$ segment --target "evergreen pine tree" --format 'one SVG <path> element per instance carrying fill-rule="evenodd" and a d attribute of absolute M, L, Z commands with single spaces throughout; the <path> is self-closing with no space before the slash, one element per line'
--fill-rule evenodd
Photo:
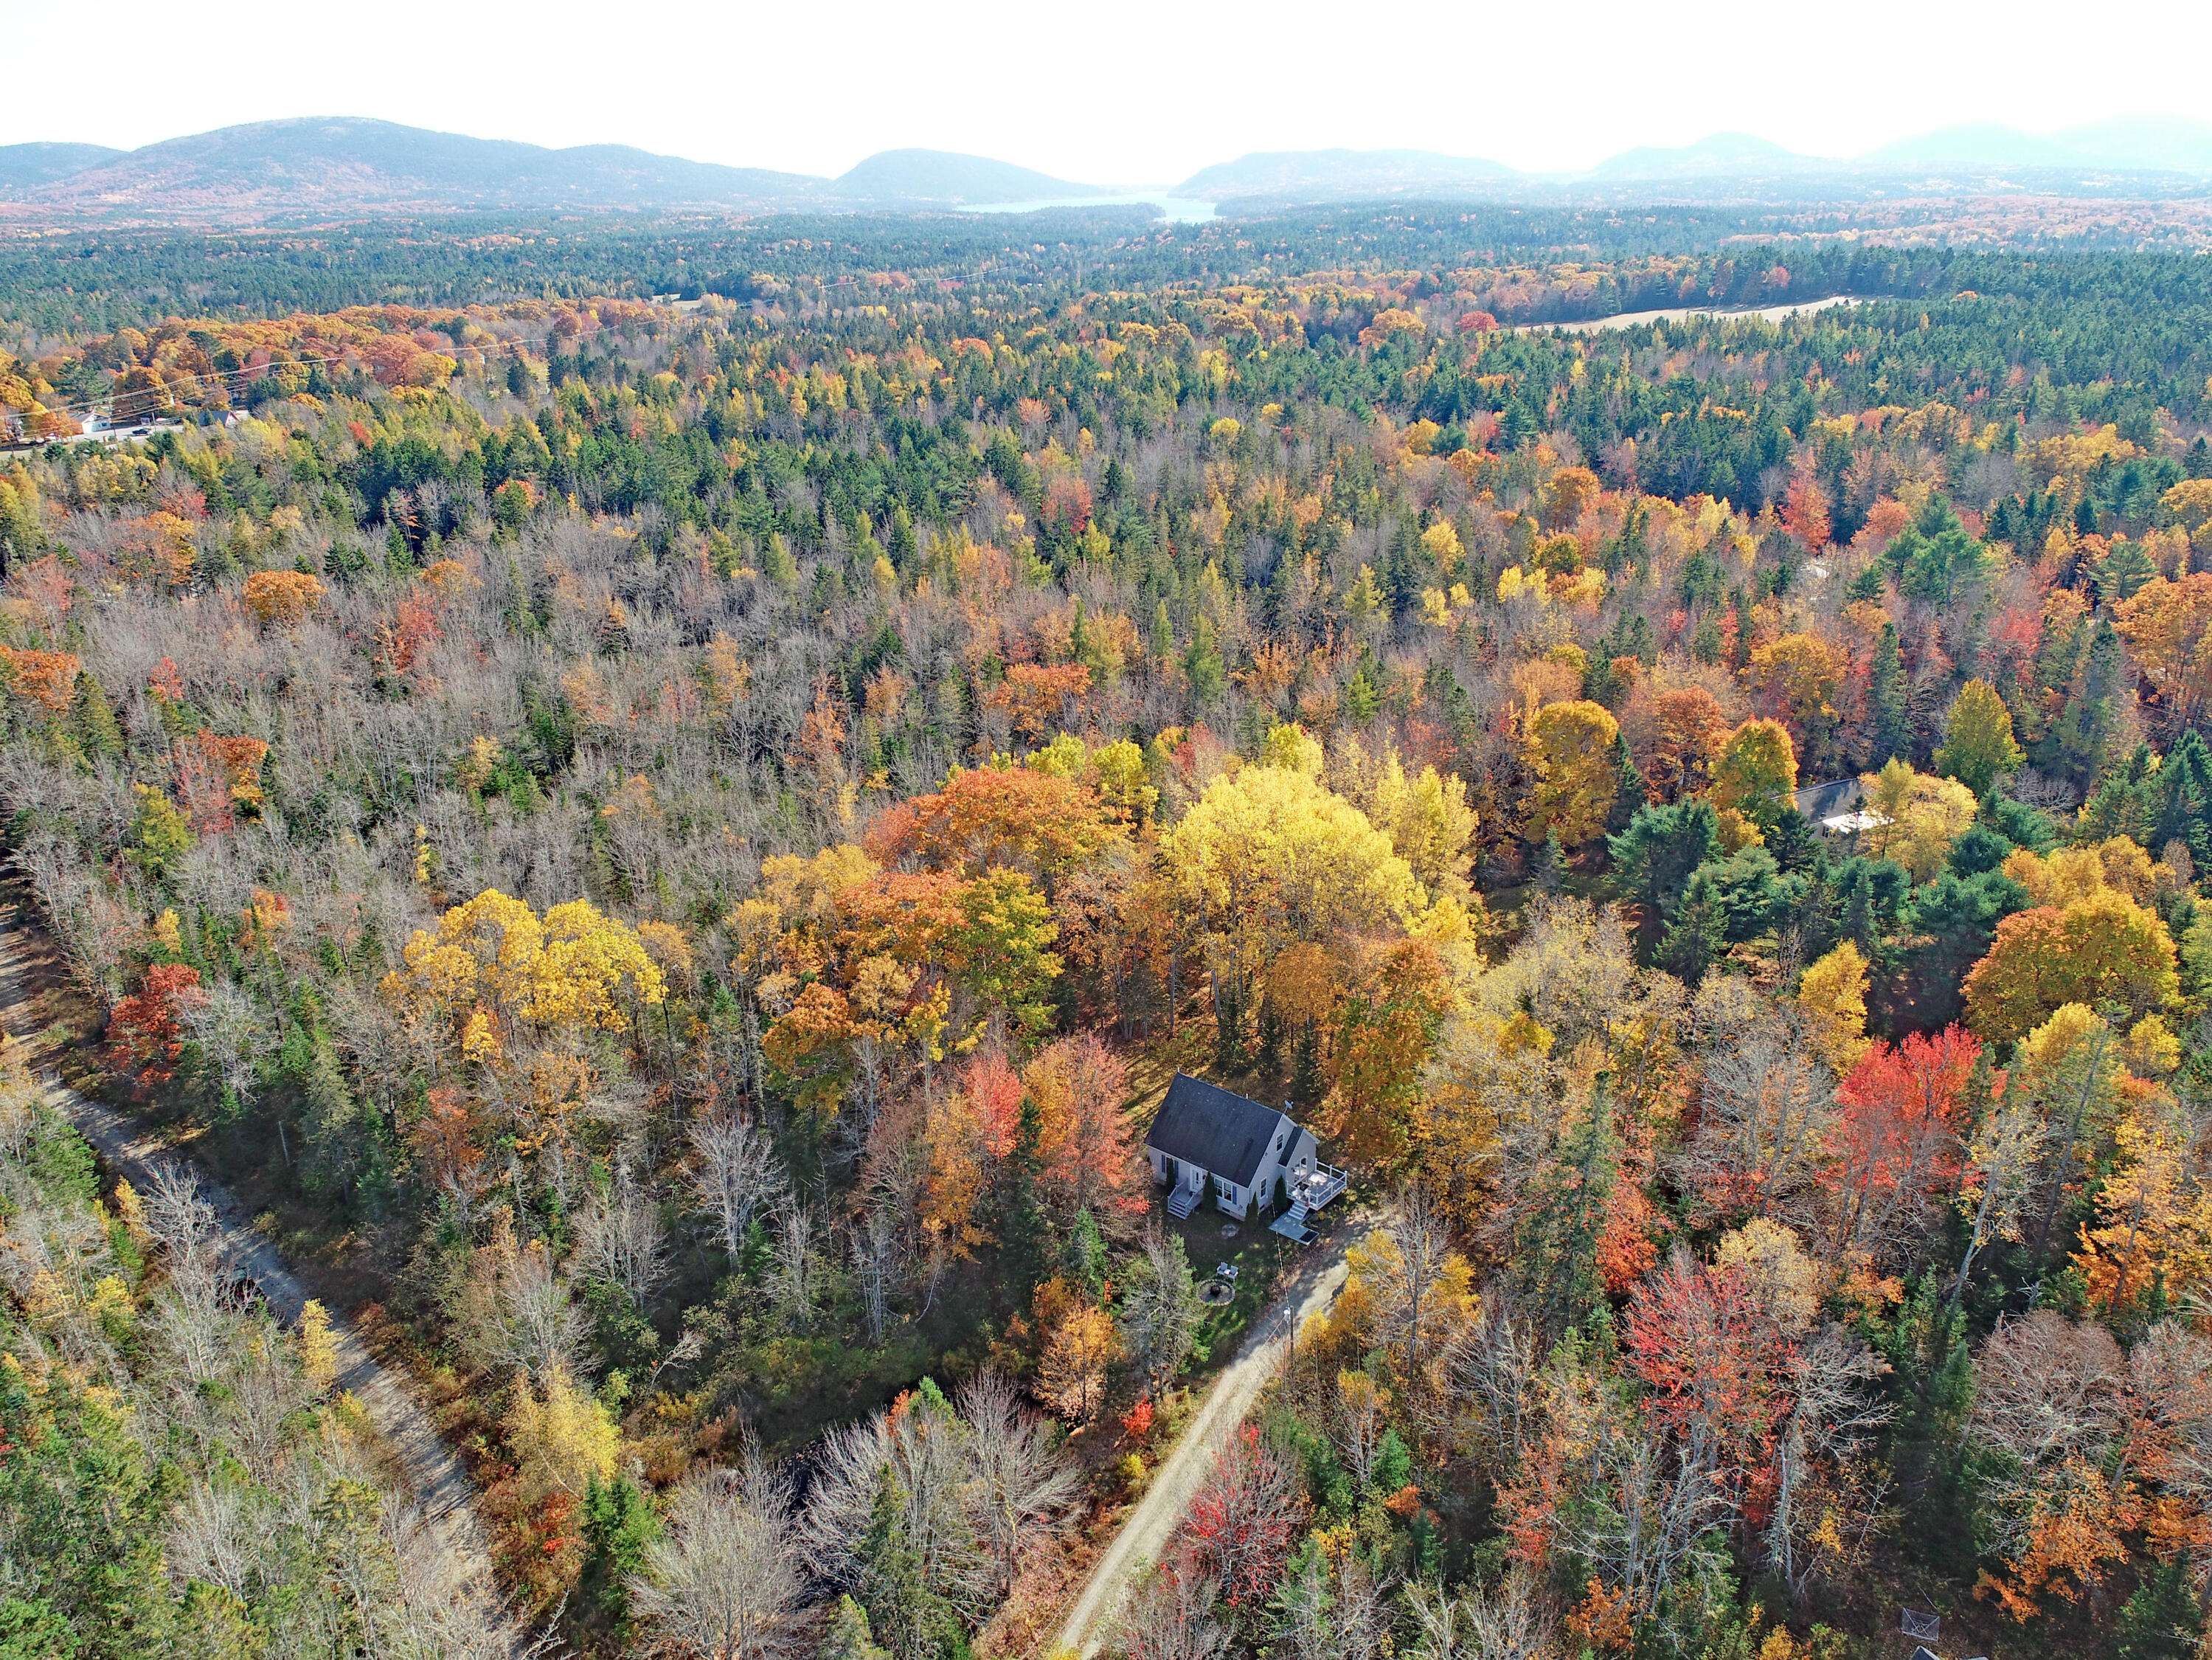
<path fill-rule="evenodd" d="M 881 1633 L 894 1653 L 920 1657 L 938 1656 L 948 1626 L 954 1627 L 950 1608 L 927 1584 L 923 1559 L 912 1537 L 906 1517 L 906 1495 L 892 1470 L 882 1470 L 869 1521 L 857 1554 L 860 1570 L 854 1595 L 870 1631 Z"/>
<path fill-rule="evenodd" d="M 817 1655 L 817 1660 L 895 1660 L 890 1651 L 875 1643 L 867 1614 L 850 1595 L 839 1597 Z"/>
<path fill-rule="evenodd" d="M 1093 1213 L 1087 1207 L 1079 1212 L 1064 1246 L 1064 1268 L 1069 1282 L 1085 1293 L 1094 1304 L 1104 1300 L 1109 1261 L 1106 1243 Z"/>
<path fill-rule="evenodd" d="M 1662 968 L 1694 988 L 1726 946 L 1726 916 L 1718 886 L 1708 869 L 1693 873 L 1661 940 L 1657 959 Z"/>
<path fill-rule="evenodd" d="M 2124 668 L 2120 639 L 2109 617 L 2100 617 L 2087 649 L 2072 677 L 2063 708 L 2045 745 L 2045 767 L 2080 786 L 2088 783 L 2108 761 L 2110 750 L 2119 727 Z"/>
<path fill-rule="evenodd" d="M 2177 839 L 2186 846 L 2198 871 L 2212 866 L 2212 753 L 2197 731 L 2191 727 L 2175 743 L 2155 775 L 2157 804 L 2147 845 L 2155 853 Z"/>
<path fill-rule="evenodd" d="M 2124 835 L 2143 844 L 2150 842 L 2152 817 L 2158 788 L 2154 757 L 2148 744 L 2139 744 L 2125 762 L 2106 771 L 2081 808 L 2080 826 L 2083 835 L 2099 842 Z"/>
<path fill-rule="evenodd" d="M 2113 1651 L 2118 1660 L 2190 1660 L 2200 1653 L 2205 1610 L 2191 1588 L 2185 1570 L 2177 1563 L 2153 1564 L 2121 1610 Z"/>
<path fill-rule="evenodd" d="M 1311 1105 L 1319 1101 L 1327 1088 L 1321 1071 L 1319 1036 L 1316 1023 L 1309 1019 L 1303 1023 L 1295 1042 L 1290 1088 L 1291 1099 L 1303 1105 Z"/>
<path fill-rule="evenodd" d="M 1025 1305 L 1032 1288 L 1042 1276 L 1046 1260 L 1047 1234 L 1044 1216 L 1036 1194 L 1041 1165 L 1042 1116 L 1034 1097 L 1024 1091 L 1012 1147 L 1000 1162 L 994 1177 L 992 1197 L 993 1227 L 1000 1245 L 1000 1282 L 1013 1301 Z"/>
<path fill-rule="evenodd" d="M 1648 805 L 1648 789 L 1645 779 L 1636 764 L 1626 736 L 1616 733 L 1613 757 L 1620 781 L 1606 827 L 1608 832 L 1616 834 L 1626 829 L 1637 813 Z"/>
<path fill-rule="evenodd" d="M 1869 769 L 1876 769 L 1893 757 L 1910 757 L 1911 731 L 1905 680 L 1898 633 L 1893 623 L 1885 622 L 1878 638 L 1870 670 L 1869 690 Z"/>
<path fill-rule="evenodd" d="M 628 1581 L 643 1567 L 647 1550 L 661 1531 L 653 1506 L 635 1482 L 624 1475 L 604 1484 L 594 1475 L 589 1478 L 583 1502 L 583 1538 L 587 1552 L 579 1586 L 584 1597 L 598 1607 L 618 1633 L 626 1627 L 629 1610 Z"/>
<path fill-rule="evenodd" d="M 1540 891 L 1547 893 L 1557 893 L 1564 879 L 1565 861 L 1563 849 L 1555 832 L 1548 834 L 1539 848 L 1532 863 L 1530 879 Z"/>
<path fill-rule="evenodd" d="M 1598 1075 L 1587 1110 L 1573 1120 L 1533 1181 L 1533 1199 L 1516 1229 L 1512 1262 L 1525 1297 L 1548 1334 L 1555 1336 L 1579 1327 L 1605 1299 L 1597 1251 L 1620 1169 L 1620 1143 L 1607 1077 Z"/>
<path fill-rule="evenodd" d="M 79 676 L 72 725 L 76 739 L 88 758 L 120 757 L 124 750 L 124 738 L 118 722 L 99 681 L 88 672 Z"/>

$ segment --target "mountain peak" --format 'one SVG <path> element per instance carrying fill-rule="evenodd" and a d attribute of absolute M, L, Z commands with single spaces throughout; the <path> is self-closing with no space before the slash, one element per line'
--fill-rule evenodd
<path fill-rule="evenodd" d="M 840 193 L 877 200 L 931 204 L 1006 203 L 1104 194 L 1099 186 L 1067 181 L 1036 170 L 988 157 L 921 148 L 884 150 L 865 159 L 834 181 Z"/>

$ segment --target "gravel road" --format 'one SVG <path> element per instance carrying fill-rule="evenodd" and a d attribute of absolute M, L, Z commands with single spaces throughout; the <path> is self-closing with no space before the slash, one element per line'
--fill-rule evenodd
<path fill-rule="evenodd" d="M 494 1575 L 485 1535 L 473 1508 L 472 1484 L 401 1376 L 376 1359 L 350 1326 L 333 1310 L 331 1316 L 339 1366 L 339 1384 L 358 1399 L 413 1485 L 426 1520 L 460 1578 L 491 1590 Z M 127 1114 L 81 1094 L 41 1067 L 41 1079 L 50 1100 L 68 1116 L 113 1173 L 143 1189 L 155 1165 L 177 1157 Z M 311 1294 L 287 1268 L 273 1247 L 255 1231 L 234 1199 L 202 1170 L 194 1169 L 202 1193 L 216 1211 L 226 1250 L 234 1270 L 253 1278 L 271 1308 L 288 1323 L 295 1323 Z M 0 916 L 0 1029 L 19 1036 L 28 1012 L 19 988 L 28 931 L 19 918 Z"/>
<path fill-rule="evenodd" d="M 1340 1220 L 1333 1237 L 1255 1323 L 1240 1353 L 1216 1377 L 1190 1423 L 1094 1568 L 1062 1627 L 1055 1650 L 1090 1660 L 1109 1637 L 1130 1590 L 1160 1558 L 1221 1449 L 1246 1418 L 1259 1393 L 1283 1365 L 1297 1329 L 1309 1316 L 1328 1308 L 1346 1279 L 1346 1250 L 1363 1233 L 1348 1217 Z"/>

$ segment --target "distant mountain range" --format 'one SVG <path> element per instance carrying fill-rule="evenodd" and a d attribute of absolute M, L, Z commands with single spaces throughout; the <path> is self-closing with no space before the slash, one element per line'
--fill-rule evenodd
<path fill-rule="evenodd" d="M 1176 193 L 1221 200 L 1336 201 L 1398 195 L 1620 195 L 1626 190 L 1661 196 L 1678 189 L 1703 195 L 1750 189 L 1754 194 L 1815 193 L 1815 186 L 1856 192 L 1910 185 L 2110 192 L 2131 181 L 2147 191 L 2212 183 L 2212 124 L 2166 118 L 2127 118 L 2042 136 L 1991 124 L 1948 128 L 1851 158 L 1811 157 L 1753 136 L 1724 132 L 1680 148 L 1632 148 L 1580 173 L 1531 173 L 1489 161 L 1414 151 L 1333 149 L 1257 154 L 1204 169 L 1174 188 Z"/>
<path fill-rule="evenodd" d="M 307 118 L 234 126 L 124 151 L 84 143 L 0 145 L 0 224 L 83 220 L 153 224 L 264 222 L 402 212 L 693 210 L 753 213 L 924 209 L 1049 201 L 1074 204 L 1108 192 L 989 158 L 925 149 L 886 150 L 836 179 L 694 161 L 613 144 L 560 149 L 471 137 L 357 118 Z M 1388 198 L 1626 199 L 1886 194 L 1900 190 L 2033 190 L 2066 193 L 2197 193 L 2212 187 L 2212 124 L 2149 117 L 2116 119 L 2044 135 L 1990 125 L 1951 127 L 1848 159 L 1810 157 L 1747 134 L 1719 134 L 1683 147 L 1638 147 L 1577 173 L 1531 173 L 1486 160 L 1407 149 L 1266 151 L 1207 167 L 1171 188 L 1172 194 L 1246 206 Z"/>
<path fill-rule="evenodd" d="M 1356 150 L 1335 149 L 1257 153 L 1204 168 L 1174 187 L 1174 195 L 1214 200 L 1240 198 L 1303 198 L 1306 199 L 1348 199 L 1374 196 L 1445 196 L 1478 194 L 1521 177 L 1512 169 L 1495 161 L 1455 157 L 1424 150 Z"/>
<path fill-rule="evenodd" d="M 31 143 L 0 147 L 0 192 L 14 191 L 46 184 L 121 157 L 128 153 L 94 144 L 60 143 Z"/>
<path fill-rule="evenodd" d="M 437 132 L 370 119 L 307 118 L 229 127 L 123 152 L 91 145 L 38 143 L 0 147 L 0 221 L 41 214 L 139 221 L 250 221 L 396 211 L 840 209 L 943 206 L 1097 194 L 1097 190 L 1001 161 L 918 149 L 883 152 L 836 179 L 699 162 L 612 144 L 558 149 Z"/>

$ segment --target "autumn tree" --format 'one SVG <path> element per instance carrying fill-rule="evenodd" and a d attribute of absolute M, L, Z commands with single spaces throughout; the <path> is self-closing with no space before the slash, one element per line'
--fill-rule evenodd
<path fill-rule="evenodd" d="M 2195 572 L 2175 581 L 2155 579 L 2117 608 L 2117 626 L 2155 695 L 2167 728 L 2178 734 L 2197 723 L 2212 696 L 2212 573 Z"/>
<path fill-rule="evenodd" d="M 1931 1037 L 1912 1032 L 1894 1046 L 1878 1043 L 1866 1050 L 1840 1083 L 1831 1146 L 1832 1238 L 1837 1260 L 1846 1261 L 1861 1250 L 1888 1261 L 1931 1225 L 1959 1180 L 1967 1109 L 1966 1086 L 1981 1047 L 1972 1037 L 1954 1026 Z"/>
<path fill-rule="evenodd" d="M 1965 988 L 1970 1022 L 1983 1037 L 1996 1043 L 2017 1038 L 2063 1004 L 2115 1005 L 2137 1016 L 2165 1006 L 2179 990 L 2175 947 L 2160 919 L 2123 894 L 2107 889 L 2062 906 L 2038 906 L 2000 921 L 1990 952 L 1968 974 Z"/>
<path fill-rule="evenodd" d="M 1763 830 L 1774 825 L 1797 786 L 1796 750 L 1788 730 L 1777 721 L 1760 719 L 1746 722 L 1728 735 L 1713 765 L 1709 798 L 1717 812 L 1735 813 Z"/>
<path fill-rule="evenodd" d="M 143 1094 L 168 1082 L 174 1075 L 188 1042 L 187 1022 L 193 1009 L 207 998 L 199 970 L 185 964 L 156 964 L 147 968 L 137 991 L 120 1000 L 109 1014 L 109 1038 L 112 1063 L 130 1076 Z"/>
<path fill-rule="evenodd" d="M 2014 739 L 2011 714 L 1996 691 L 1986 680 L 1969 680 L 1954 702 L 1948 717 L 1944 740 L 1933 758 L 1936 770 L 1960 782 L 1978 797 L 1986 796 L 2000 779 L 2017 769 L 2025 757 Z"/>
<path fill-rule="evenodd" d="M 1301 770 L 1256 765 L 1216 781 L 1162 840 L 1161 854 L 1176 895 L 1212 956 L 1217 982 L 1237 1007 L 1249 1007 L 1256 976 L 1279 950 L 1301 940 L 1322 944 L 1404 928 L 1425 909 L 1427 897 L 1407 861 L 1364 813 Z"/>
<path fill-rule="evenodd" d="M 1866 1032 L 1869 982 L 1867 962 L 1854 942 L 1845 939 L 1807 969 L 1799 983 L 1797 1001 L 1805 1017 L 1813 1046 L 1833 1070 L 1847 1073 L 1869 1045 Z"/>
<path fill-rule="evenodd" d="M 1526 832 L 1533 841 L 1555 836 L 1563 846 L 1572 848 L 1585 845 L 1604 830 L 1618 785 L 1614 748 L 1620 727 L 1611 714 L 1597 703 L 1577 700 L 1548 704 L 1530 719 L 1524 749 L 1537 782 L 1530 798 Z"/>
<path fill-rule="evenodd" d="M 1704 792 L 1711 780 L 1711 769 L 1729 733 L 1729 724 L 1717 701 L 1704 687 L 1693 686 L 1661 691 L 1639 690 L 1630 700 L 1621 721 L 1637 765 L 1661 803 L 1671 803 Z"/>
<path fill-rule="evenodd" d="M 1103 1219 L 1132 1216 L 1145 1210 L 1149 1180 L 1125 1108 L 1131 1091 L 1126 1066 L 1097 1036 L 1086 1033 L 1060 1039 L 1044 1047 L 1023 1071 L 1022 1082 L 1035 1103 L 1040 1121 L 1040 1191 L 1052 1213 L 1063 1227 L 1084 1212 Z"/>
<path fill-rule="evenodd" d="M 1177 1546 L 1188 1563 L 1178 1571 L 1219 1585 L 1221 1597 L 1233 1608 L 1258 1603 L 1273 1590 L 1298 1525 L 1301 1499 L 1287 1459 L 1263 1438 L 1257 1426 L 1248 1424 L 1237 1432 L 1216 1455 L 1213 1466 L 1188 1507 Z"/>
<path fill-rule="evenodd" d="M 323 584 L 310 573 L 289 570 L 267 570 L 255 573 L 246 578 L 243 591 L 245 606 L 256 623 L 265 629 L 287 629 L 296 626 L 312 614 L 323 598 Z"/>
<path fill-rule="evenodd" d="M 1973 794 L 1964 783 L 1917 772 L 1904 761 L 1893 758 L 1877 773 L 1863 779 L 1866 810 L 1875 820 L 1865 835 L 1869 850 L 1900 864 L 1917 881 L 1926 880 L 1943 866 L 1953 843 L 1972 824 L 1977 808 Z"/>

